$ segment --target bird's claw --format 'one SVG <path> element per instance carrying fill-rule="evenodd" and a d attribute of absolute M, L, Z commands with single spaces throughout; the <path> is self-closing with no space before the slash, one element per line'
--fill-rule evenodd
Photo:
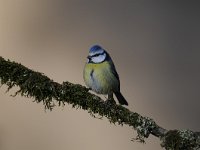
<path fill-rule="evenodd" d="M 108 98 L 106 101 L 106 103 L 111 104 L 116 104 L 115 100 L 112 98 Z"/>

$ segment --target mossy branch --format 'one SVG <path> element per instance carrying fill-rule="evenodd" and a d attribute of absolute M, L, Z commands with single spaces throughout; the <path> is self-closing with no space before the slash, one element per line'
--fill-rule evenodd
<path fill-rule="evenodd" d="M 97 115 L 108 118 L 111 123 L 122 125 L 126 124 L 127 125 L 134 128 L 137 132 L 137 140 L 144 142 L 144 139 L 149 137 L 150 133 L 151 134 L 161 139 L 161 146 L 168 150 L 185 150 L 200 149 L 200 133 L 187 130 L 167 130 L 159 126 L 151 119 L 147 117 L 144 117 L 135 112 L 132 112 L 128 109 L 116 104 L 109 101 L 104 101 L 99 97 L 95 95 L 90 93 L 88 88 L 78 84 L 73 84 L 69 82 L 64 82 L 61 84 L 55 82 L 40 72 L 36 72 L 18 63 L 12 62 L 1 57 L 0 58 L 0 83 L 8 86 L 8 92 L 13 86 L 18 86 L 19 90 L 13 95 L 21 94 L 21 96 L 30 97 L 34 98 L 35 102 L 43 102 L 45 108 L 51 110 L 55 105 L 53 104 L 57 101 L 59 106 L 67 103 L 72 105 L 72 107 L 81 109 L 86 110 L 93 116 Z"/>

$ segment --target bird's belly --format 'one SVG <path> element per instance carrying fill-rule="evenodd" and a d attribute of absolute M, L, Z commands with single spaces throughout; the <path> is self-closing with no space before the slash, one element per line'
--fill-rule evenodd
<path fill-rule="evenodd" d="M 119 85 L 119 83 L 115 76 L 112 73 L 106 66 L 102 67 L 98 66 L 93 66 L 87 65 L 84 72 L 84 79 L 87 86 L 97 93 L 102 94 L 107 94 L 113 91 L 116 91 Z"/>
<path fill-rule="evenodd" d="M 102 94 L 106 94 L 110 93 L 111 90 L 112 92 L 112 87 L 110 83 L 108 82 L 110 81 L 109 77 L 97 72 L 94 72 L 93 75 L 91 75 L 90 79 L 92 84 L 91 85 L 92 90 L 93 90 L 98 93 Z"/>

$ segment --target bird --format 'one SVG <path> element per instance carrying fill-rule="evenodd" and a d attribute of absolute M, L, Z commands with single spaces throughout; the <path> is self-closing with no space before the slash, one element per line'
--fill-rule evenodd
<path fill-rule="evenodd" d="M 89 50 L 89 54 L 87 57 L 87 61 L 84 68 L 83 75 L 84 80 L 87 87 L 98 94 L 108 95 L 108 100 L 114 100 L 113 96 L 113 92 L 114 93 L 120 105 L 128 105 L 128 103 L 120 91 L 120 81 L 119 76 L 117 72 L 114 64 L 108 52 L 100 46 L 98 45 L 93 45 Z"/>

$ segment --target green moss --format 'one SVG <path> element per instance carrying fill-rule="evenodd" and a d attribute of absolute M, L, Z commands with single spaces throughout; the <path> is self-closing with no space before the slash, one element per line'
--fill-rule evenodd
<path fill-rule="evenodd" d="M 69 82 L 64 82 L 61 84 L 57 83 L 50 79 L 42 73 L 31 70 L 18 63 L 7 61 L 0 56 L 0 83 L 8 86 L 8 92 L 13 86 L 18 86 L 19 90 L 15 94 L 14 96 L 21 94 L 21 96 L 29 97 L 34 98 L 34 101 L 38 103 L 43 102 L 45 109 L 53 110 L 52 109 L 58 101 L 58 106 L 62 106 L 66 104 L 71 104 L 73 108 L 87 110 L 90 115 L 94 117 L 97 115 L 101 117 L 106 117 L 112 123 L 121 125 L 125 124 L 133 128 L 137 131 L 137 135 L 136 139 L 143 143 L 145 138 L 148 138 L 150 134 L 154 135 L 161 138 L 162 142 L 162 146 L 169 150 L 181 149 L 186 150 L 194 149 L 199 147 L 200 140 L 199 139 L 199 135 L 197 136 L 194 132 L 187 130 L 180 131 L 176 130 L 168 131 L 165 135 L 165 129 L 161 128 L 151 119 L 147 117 L 144 117 L 135 112 L 132 112 L 126 108 L 120 105 L 115 104 L 111 101 L 104 101 L 99 97 L 95 95 L 90 93 L 88 88 L 78 84 L 73 84 Z"/>
<path fill-rule="evenodd" d="M 89 93 L 89 89 L 81 85 L 77 84 L 73 84 L 69 82 L 64 82 L 61 84 L 55 82 L 43 74 L 29 69 L 20 64 L 13 62 L 7 61 L 0 56 L 0 74 L 1 84 L 5 84 L 8 85 L 8 90 L 17 85 L 20 89 L 14 95 L 20 94 L 23 96 L 35 98 L 35 102 L 43 102 L 46 109 L 52 110 L 55 105 L 54 101 L 58 101 L 59 106 L 67 103 L 72 105 L 72 107 L 78 108 L 86 110 L 93 116 L 97 114 L 102 117 L 107 117 L 111 123 L 122 125 L 126 124 L 132 127 L 137 130 L 138 136 L 141 141 L 145 138 L 149 136 L 150 132 L 156 125 L 153 120 L 146 117 L 143 117 L 136 113 L 132 112 L 125 108 L 110 101 L 105 102 L 97 96 Z"/>
<path fill-rule="evenodd" d="M 196 150 L 200 149 L 200 140 L 199 135 L 198 135 L 192 131 L 188 130 L 171 130 L 167 132 L 164 137 L 161 138 L 162 142 L 161 146 L 165 148 L 167 150 Z"/>

